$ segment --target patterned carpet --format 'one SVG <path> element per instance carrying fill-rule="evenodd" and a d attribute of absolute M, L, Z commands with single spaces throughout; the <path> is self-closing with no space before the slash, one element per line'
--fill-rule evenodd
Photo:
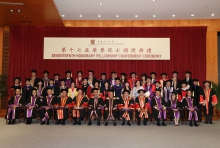
<path fill-rule="evenodd" d="M 89 148 L 100 148 L 98 147 L 107 148 L 113 147 L 118 148 L 135 148 L 139 147 L 166 148 L 204 148 L 208 147 L 213 148 L 219 148 L 220 132 L 220 121 L 215 121 L 213 125 L 207 124 L 202 123 L 199 127 L 190 127 L 187 125 L 181 125 L 177 127 L 173 125 L 168 125 L 165 127 L 158 127 L 154 125 L 141 126 L 133 125 L 131 127 L 125 126 L 121 126 L 119 121 L 115 128 L 111 122 L 107 127 L 102 124 L 99 128 L 94 121 L 92 126 L 88 126 L 83 123 L 81 126 L 69 124 L 66 124 L 65 126 L 50 124 L 52 125 L 41 125 L 35 122 L 31 125 L 26 125 L 23 123 L 18 123 L 15 125 L 6 125 L 5 121 L 2 117 L 0 120 L 0 148 L 31 148 L 62 148 L 72 147 Z"/>

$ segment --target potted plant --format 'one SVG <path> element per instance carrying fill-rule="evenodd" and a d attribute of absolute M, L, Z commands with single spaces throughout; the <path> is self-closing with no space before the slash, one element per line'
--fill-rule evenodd
<path fill-rule="evenodd" d="M 7 96 L 7 76 L 3 75 L 0 75 L 0 110 L 1 108 L 1 101 L 2 97 Z"/>
<path fill-rule="evenodd" d="M 212 88 L 215 90 L 218 101 L 218 105 L 217 103 L 216 108 L 216 110 L 217 108 L 216 113 L 219 119 L 220 117 L 220 84 L 219 84 L 212 82 Z"/>

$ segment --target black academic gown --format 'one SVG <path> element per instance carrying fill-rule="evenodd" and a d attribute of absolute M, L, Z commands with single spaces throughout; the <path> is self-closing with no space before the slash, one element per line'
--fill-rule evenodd
<path fill-rule="evenodd" d="M 135 100 L 135 104 L 138 104 L 139 107 L 140 105 L 139 97 L 136 97 Z M 136 110 L 135 109 L 135 114 L 136 118 L 138 118 L 140 114 L 140 111 Z M 145 97 L 144 105 L 145 103 L 144 108 L 145 110 L 146 104 L 147 102 L 148 104 L 148 99 L 149 98 Z M 148 111 L 148 113 L 148 118 L 150 115 Z"/>
<path fill-rule="evenodd" d="M 119 104 L 124 106 L 125 104 L 125 103 L 122 97 L 120 97 L 118 101 L 118 105 Z M 128 108 L 130 105 L 134 105 L 134 100 L 133 99 L 129 97 L 128 100 L 129 98 Z M 132 111 L 128 111 L 128 113 L 131 121 L 132 119 L 133 116 L 132 115 L 133 112 Z M 123 114 L 126 112 L 121 110 L 121 116 L 123 119 Z"/>
<path fill-rule="evenodd" d="M 187 82 L 187 79 L 186 78 L 181 81 L 184 82 L 188 85 L 191 87 L 190 88 L 193 86 L 193 82 L 191 78 L 190 77 Z"/>
<path fill-rule="evenodd" d="M 38 85 L 38 83 L 40 79 L 39 78 L 35 78 L 33 87 L 37 87 Z M 31 78 L 30 79 L 31 81 Z"/>
<path fill-rule="evenodd" d="M 115 120 L 117 117 L 117 111 L 118 99 L 115 97 L 113 97 L 113 101 L 111 102 L 113 102 L 111 107 L 113 108 L 110 108 L 110 99 L 108 96 L 104 102 L 105 109 L 104 114 L 104 119 L 107 120 L 109 115 L 110 115 L 110 111 L 112 111 L 112 114 Z M 113 109 L 114 107 L 114 111 Z"/>
<path fill-rule="evenodd" d="M 189 105 L 188 106 L 188 102 L 186 98 L 184 98 L 182 102 L 182 106 L 183 108 L 187 108 Z M 198 105 L 195 99 L 193 98 L 192 97 L 193 104 L 192 102 L 193 106 L 193 107 L 197 107 L 198 109 Z M 187 110 L 187 114 L 189 114 L 189 110 L 187 109 L 185 110 Z M 198 115 L 197 111 L 198 113 L 197 109 L 196 111 L 197 117 Z M 199 117 L 198 118 L 199 120 Z"/>
<path fill-rule="evenodd" d="M 40 102 L 39 104 L 39 108 L 43 106 L 52 107 L 53 107 L 53 105 L 57 103 L 57 97 L 53 95 L 52 96 L 52 97 L 49 103 L 48 100 L 49 102 L 48 97 L 49 96 L 47 96 L 43 98 L 39 98 Z M 53 109 L 51 108 L 47 110 L 45 108 L 41 108 L 43 109 L 40 109 L 40 115 L 41 121 L 45 116 L 46 111 L 49 116 L 49 120 L 50 119 L 53 113 Z"/>
<path fill-rule="evenodd" d="M 67 120 L 68 118 L 68 110 L 69 109 L 65 108 L 63 110 L 63 116 L 64 120 Z M 70 97 L 68 97 L 64 106 L 68 104 L 72 103 L 72 98 Z M 55 103 L 61 105 L 61 97 L 58 97 L 56 100 L 58 101 Z M 55 111 L 54 115 L 56 120 L 58 120 L 57 111 L 57 109 L 55 109 Z"/>
<path fill-rule="evenodd" d="M 156 98 L 155 96 L 151 101 L 152 111 L 152 113 L 156 120 L 158 119 L 159 111 L 154 108 L 156 105 L 157 107 Z M 168 106 L 168 102 L 165 102 L 165 101 L 161 96 L 160 100 L 161 98 L 161 105 L 167 107 Z"/>
<path fill-rule="evenodd" d="M 79 110 L 80 114 L 80 118 L 83 119 L 84 119 L 85 115 L 85 109 L 86 108 L 82 109 Z M 88 98 L 85 96 L 83 96 L 83 97 L 79 106 L 79 107 L 83 105 L 83 103 L 84 103 L 88 102 Z M 79 96 L 75 96 L 72 101 L 72 98 L 71 101 L 77 103 L 76 101 L 76 97 L 77 97 Z"/>
<path fill-rule="evenodd" d="M 40 97 L 36 97 L 34 104 L 35 106 L 32 110 L 32 117 L 31 118 L 35 119 L 37 116 L 38 110 L 37 112 L 38 106 L 40 103 L 40 99 L 39 101 Z M 32 99 L 32 96 L 30 96 L 25 104 L 26 105 L 30 104 Z M 27 118 L 27 107 L 25 107 L 24 114 L 25 118 Z"/>
<path fill-rule="evenodd" d="M 202 119 L 202 109 L 203 107 L 200 103 L 200 96 L 203 92 L 203 90 L 201 86 L 192 86 L 191 89 L 193 95 L 194 93 L 194 96 L 193 96 L 197 104 L 198 109 L 197 112 L 198 116 L 198 120 L 201 121 Z"/>
<path fill-rule="evenodd" d="M 15 112 L 15 119 L 18 119 L 21 111 L 21 108 L 20 107 L 16 107 Z M 18 100 L 19 103 L 18 104 L 22 106 L 26 104 L 25 103 L 23 96 L 21 94 L 19 101 Z M 15 96 L 13 96 L 13 98 L 12 96 L 8 102 L 8 105 L 10 105 L 14 104 L 15 98 Z M 8 115 L 7 117 L 8 113 L 8 110 L 6 110 L 6 114 L 5 119 L 8 119 Z"/>
<path fill-rule="evenodd" d="M 177 91 L 181 89 L 181 80 L 179 79 L 177 79 L 176 89 L 179 89 L 177 90 L 174 89 L 174 84 L 172 79 L 170 79 L 171 83 L 171 85 L 173 88 L 175 93 L 178 93 L 180 91 Z"/>
<path fill-rule="evenodd" d="M 96 111 L 97 115 L 100 120 L 101 116 L 101 108 L 99 107 L 103 106 L 103 99 L 101 97 L 97 97 L 98 101 L 97 100 L 97 104 L 93 104 L 95 103 L 95 97 L 91 97 L 88 102 L 88 107 L 89 105 L 88 110 L 88 117 L 90 118 L 92 111 Z M 96 106 L 95 108 L 93 107 Z"/>
<path fill-rule="evenodd" d="M 28 99 L 32 94 L 31 95 L 31 91 L 33 87 L 30 85 L 31 86 L 26 87 L 28 86 L 24 86 L 22 89 L 22 95 L 25 100 L 26 103 Z"/>

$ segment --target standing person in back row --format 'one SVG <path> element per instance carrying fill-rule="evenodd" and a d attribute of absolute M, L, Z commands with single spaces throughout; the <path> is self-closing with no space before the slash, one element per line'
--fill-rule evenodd
<path fill-rule="evenodd" d="M 136 77 L 137 73 L 136 75 L 136 72 L 131 72 L 130 74 L 131 78 L 129 79 L 128 80 L 129 83 L 131 88 L 131 91 L 133 91 L 133 89 L 135 86 L 135 84 L 138 79 Z"/>
<path fill-rule="evenodd" d="M 65 72 L 66 74 L 66 78 L 64 78 L 65 83 L 66 87 L 70 88 L 71 87 L 71 83 L 75 81 L 73 80 L 72 76 L 72 72 L 69 70 Z"/>
<path fill-rule="evenodd" d="M 181 81 L 182 80 L 178 79 L 178 72 L 176 71 L 174 71 L 172 72 L 173 76 L 172 74 L 173 77 L 171 79 L 171 85 L 174 89 L 174 92 L 177 93 L 178 93 L 181 88 Z"/>

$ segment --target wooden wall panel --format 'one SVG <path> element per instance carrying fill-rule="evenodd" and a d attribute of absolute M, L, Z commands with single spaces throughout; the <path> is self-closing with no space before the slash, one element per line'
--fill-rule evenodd
<path fill-rule="evenodd" d="M 206 44 L 207 42 L 206 51 L 206 64 L 207 68 L 206 73 L 207 80 L 212 80 L 210 81 L 218 82 L 218 60 L 217 51 L 218 53 L 217 44 L 217 34 L 218 30 L 220 33 L 220 19 L 213 19 L 207 20 L 199 19 L 197 20 L 93 20 L 64 20 L 63 22 L 66 27 L 165 27 L 196 26 L 207 26 L 207 37 Z"/>

